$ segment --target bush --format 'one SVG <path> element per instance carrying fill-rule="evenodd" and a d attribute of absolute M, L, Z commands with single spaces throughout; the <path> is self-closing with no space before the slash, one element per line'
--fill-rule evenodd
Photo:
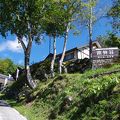
<path fill-rule="evenodd" d="M 10 74 L 14 73 L 17 67 L 17 65 L 16 65 L 9 59 L 0 59 L 0 73 L 7 75 Z"/>
<path fill-rule="evenodd" d="M 89 59 L 85 58 L 85 59 L 78 60 L 70 62 L 69 61 L 66 65 L 68 72 L 69 73 L 73 73 L 78 72 L 82 73 L 86 70 L 91 68 L 91 63 Z"/>

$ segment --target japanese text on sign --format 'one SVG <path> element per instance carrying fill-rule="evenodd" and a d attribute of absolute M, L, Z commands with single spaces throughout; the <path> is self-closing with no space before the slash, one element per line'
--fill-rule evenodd
<path fill-rule="evenodd" d="M 114 58 L 119 56 L 119 49 L 117 48 L 100 48 L 102 49 L 97 49 L 93 50 L 92 55 L 93 59 L 109 59 Z"/>

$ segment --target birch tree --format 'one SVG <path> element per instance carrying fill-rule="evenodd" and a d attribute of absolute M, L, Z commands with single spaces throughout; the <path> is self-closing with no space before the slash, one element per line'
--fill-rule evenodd
<path fill-rule="evenodd" d="M 51 64 L 51 75 L 54 76 L 53 71 L 54 73 L 54 64 L 56 56 L 55 53 L 56 55 L 56 40 L 54 35 L 56 35 L 56 37 L 64 37 L 64 42 L 63 49 L 61 57 L 59 61 L 59 71 L 60 75 L 62 71 L 63 62 L 65 54 L 68 37 L 68 34 L 71 28 L 72 22 L 75 21 L 76 18 L 75 18 L 79 12 L 81 8 L 81 4 L 82 4 L 81 0 L 61 0 L 57 1 L 55 0 L 53 1 L 49 1 L 53 4 L 50 4 L 46 7 L 48 7 L 45 17 L 45 23 L 42 25 L 45 25 L 45 30 L 47 34 L 48 35 L 53 36 L 54 40 L 53 44 L 54 48 L 53 47 L 54 52 L 52 53 L 54 53 L 53 58 Z"/>
<path fill-rule="evenodd" d="M 63 22 L 65 15 L 64 10 L 64 6 L 62 6 L 62 1 L 60 2 L 61 1 L 50 0 L 48 6 L 47 4 L 47 9 L 45 14 L 43 15 L 45 16 L 43 22 L 42 27 L 46 34 L 47 35 L 51 37 L 52 39 L 53 37 L 53 56 L 51 62 L 50 70 L 51 74 L 51 77 L 54 77 L 54 67 L 56 56 L 56 39 L 61 36 L 63 36 L 64 32 L 64 28 L 65 28 L 63 23 L 65 22 Z"/>
<path fill-rule="evenodd" d="M 9 32 L 16 35 L 18 39 L 18 41 L 21 45 L 23 49 L 24 53 L 24 63 L 26 74 L 26 81 L 30 88 L 35 88 L 36 86 L 36 85 L 32 78 L 30 70 L 30 57 L 32 45 L 33 41 L 40 41 L 41 31 L 41 20 L 43 16 L 43 12 L 45 8 L 45 4 L 44 0 L 1 0 L 0 3 L 0 32 L 2 36 L 7 36 L 8 31 Z M 27 42 L 27 46 L 24 42 L 23 38 L 25 38 Z"/>
<path fill-rule="evenodd" d="M 75 20 L 77 20 L 78 13 L 80 16 L 80 12 L 82 5 L 82 4 L 81 0 L 65 0 L 63 3 L 65 15 L 64 25 L 65 29 L 64 34 L 64 42 L 63 49 L 61 57 L 59 61 L 59 72 L 61 75 L 62 72 L 63 64 L 64 56 L 65 58 L 66 47 L 68 39 L 69 32 L 71 28 L 72 24 Z"/>
<path fill-rule="evenodd" d="M 97 0 L 86 0 L 88 1 L 83 1 L 84 5 L 84 7 L 82 11 L 82 16 L 80 16 L 80 23 L 83 25 L 87 26 L 88 30 L 89 42 L 89 57 L 91 61 L 92 55 L 92 41 L 93 27 L 93 23 L 94 23 L 96 19 L 94 14 L 93 9 L 96 5 L 97 4 Z"/>
<path fill-rule="evenodd" d="M 45 27 L 44 25 L 44 28 L 46 35 L 50 36 L 53 40 L 53 57 L 52 57 L 50 69 L 51 77 L 54 77 L 54 67 L 56 56 L 56 40 L 57 36 L 55 26 L 55 24 L 49 21 L 49 23 L 44 23 Z M 51 39 L 50 38 L 50 40 L 51 40 Z"/>
<path fill-rule="evenodd" d="M 83 2 L 84 6 L 82 10 L 82 14 L 79 18 L 81 19 L 78 20 L 81 25 L 82 26 L 86 27 L 88 29 L 89 45 L 89 57 L 91 61 L 92 57 L 92 48 L 93 32 L 95 23 L 99 21 L 101 19 L 106 17 L 108 10 L 109 12 L 110 6 L 107 4 L 105 4 L 107 1 L 107 0 L 102 2 L 104 3 L 104 4 L 100 4 L 101 1 L 99 0 L 84 0 Z"/>

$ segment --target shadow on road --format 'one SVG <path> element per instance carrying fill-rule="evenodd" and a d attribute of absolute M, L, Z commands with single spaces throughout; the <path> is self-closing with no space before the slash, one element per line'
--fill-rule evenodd
<path fill-rule="evenodd" d="M 6 101 L 0 100 L 0 101 L 0 106 L 9 107 L 11 106 L 9 105 L 5 102 Z"/>

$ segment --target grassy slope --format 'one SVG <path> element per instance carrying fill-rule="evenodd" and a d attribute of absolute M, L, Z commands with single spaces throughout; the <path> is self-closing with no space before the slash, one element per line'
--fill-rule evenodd
<path fill-rule="evenodd" d="M 61 76 L 56 77 L 54 80 L 49 80 L 45 82 L 40 83 L 37 88 L 33 91 L 32 90 L 31 96 L 34 96 L 35 98 L 34 100 L 26 104 L 24 99 L 22 102 L 16 104 L 14 101 L 10 101 L 13 106 L 30 120 L 47 120 L 48 118 L 52 119 L 61 120 L 102 120 L 100 119 L 107 120 L 116 120 L 120 119 L 120 112 L 119 114 L 120 108 L 120 73 L 113 74 L 99 77 L 99 78 L 90 79 L 89 76 L 99 73 L 102 73 L 108 71 L 115 70 L 119 68 L 120 68 L 120 65 L 114 65 L 113 67 L 109 68 L 95 70 L 87 71 L 86 73 L 82 74 L 65 74 Z M 66 99 L 68 96 L 72 98 L 72 101 L 67 101 L 66 103 Z"/>

